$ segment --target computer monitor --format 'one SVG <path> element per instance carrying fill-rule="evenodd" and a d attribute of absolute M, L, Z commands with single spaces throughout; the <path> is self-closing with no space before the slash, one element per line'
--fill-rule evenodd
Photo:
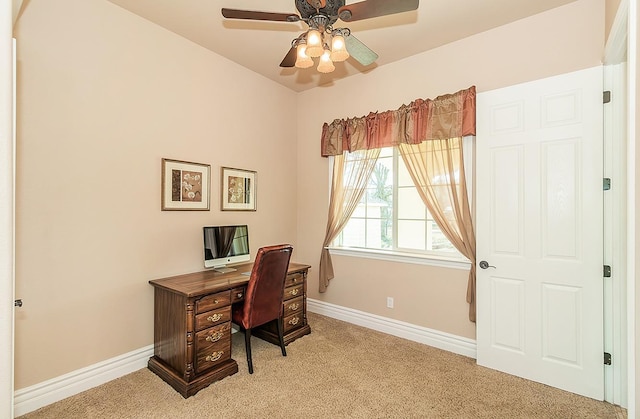
<path fill-rule="evenodd" d="M 211 268 L 219 272 L 229 272 L 237 270 L 227 265 L 237 264 L 250 261 L 250 254 L 248 233 L 248 229 L 247 225 L 236 225 L 232 226 L 207 226 L 203 227 L 204 248 L 204 267 Z"/>

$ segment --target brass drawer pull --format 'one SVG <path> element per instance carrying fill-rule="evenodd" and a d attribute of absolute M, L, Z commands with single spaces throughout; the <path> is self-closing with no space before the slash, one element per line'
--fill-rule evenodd
<path fill-rule="evenodd" d="M 299 304 L 297 303 L 293 303 L 288 306 L 288 309 L 294 311 L 298 309 L 299 308 Z"/>
<path fill-rule="evenodd" d="M 224 335 L 224 333 L 219 331 L 207 336 L 205 340 L 211 342 L 216 342 L 220 340 Z"/>
<path fill-rule="evenodd" d="M 208 317 L 207 316 L 207 320 L 211 321 L 212 322 L 216 322 L 220 320 L 223 316 L 223 314 L 217 313 L 216 313 L 212 315 Z"/>
<path fill-rule="evenodd" d="M 238 292 L 240 293 L 237 293 L 237 298 L 241 298 L 243 297 L 243 293 L 242 292 Z"/>
<path fill-rule="evenodd" d="M 223 351 L 219 351 L 212 353 L 213 354 L 207 356 L 205 359 L 210 362 L 214 362 L 220 359 L 224 353 Z"/>
<path fill-rule="evenodd" d="M 292 325 L 296 325 L 299 321 L 299 318 L 298 317 L 294 317 L 288 321 L 288 324 Z"/>
<path fill-rule="evenodd" d="M 299 292 L 299 288 L 298 290 L 297 288 L 292 290 L 291 289 L 290 294 L 293 296 L 297 295 Z"/>
<path fill-rule="evenodd" d="M 293 277 L 295 278 L 292 278 L 292 282 L 295 283 L 297 282 L 297 277 Z"/>

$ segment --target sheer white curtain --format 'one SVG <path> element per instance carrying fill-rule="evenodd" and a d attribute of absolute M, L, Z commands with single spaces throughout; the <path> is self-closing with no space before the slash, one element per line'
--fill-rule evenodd
<path fill-rule="evenodd" d="M 330 252 L 327 247 L 343 229 L 360 201 L 365 190 L 380 153 L 380 148 L 367 150 L 360 150 L 351 153 L 347 152 L 334 156 L 327 227 L 320 260 L 319 291 L 324 292 L 334 275 Z"/>
<path fill-rule="evenodd" d="M 469 319 L 475 322 L 475 294 L 476 274 L 475 270 L 476 248 L 475 235 L 465 172 L 462 136 L 448 139 L 426 141 L 419 144 L 399 144 L 398 148 L 420 196 L 443 233 L 456 248 L 460 252 L 471 261 L 466 300 L 469 304 Z"/>

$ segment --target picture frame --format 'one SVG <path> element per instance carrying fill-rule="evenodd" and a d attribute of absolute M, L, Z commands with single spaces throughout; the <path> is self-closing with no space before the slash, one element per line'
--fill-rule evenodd
<path fill-rule="evenodd" d="M 184 161 L 162 158 L 162 187 L 161 208 L 164 211 L 177 210 L 197 210 L 208 211 L 210 208 L 210 165 Z"/>
<path fill-rule="evenodd" d="M 225 167 L 221 167 L 221 211 L 257 211 L 257 172 L 255 171 Z"/>

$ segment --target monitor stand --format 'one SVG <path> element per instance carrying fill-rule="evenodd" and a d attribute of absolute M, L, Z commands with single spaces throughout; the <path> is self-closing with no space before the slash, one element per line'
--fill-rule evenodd
<path fill-rule="evenodd" d="M 229 267 L 223 267 L 225 266 L 221 267 L 214 268 L 214 271 L 221 273 L 227 273 L 236 271 L 237 269 Z"/>

